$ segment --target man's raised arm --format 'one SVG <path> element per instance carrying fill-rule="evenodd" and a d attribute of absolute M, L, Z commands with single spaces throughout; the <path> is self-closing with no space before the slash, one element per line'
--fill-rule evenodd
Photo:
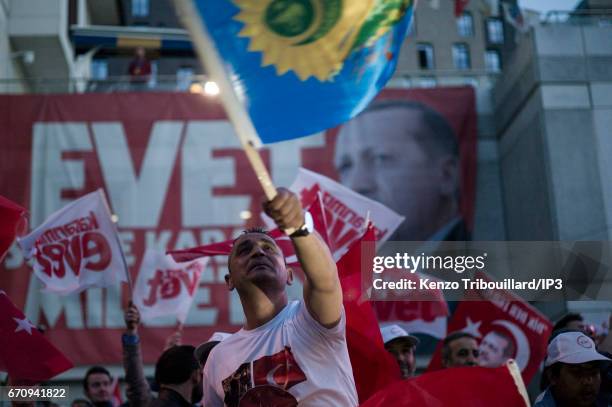
<path fill-rule="evenodd" d="M 326 328 L 331 328 L 339 323 L 342 311 L 342 292 L 335 263 L 327 246 L 316 232 L 302 233 L 296 232 L 291 237 L 296 253 L 306 277 L 306 281 L 304 285 L 304 302 L 313 318 Z M 277 196 L 272 200 L 264 204 L 264 210 L 276 223 L 278 227 L 284 230 L 290 229 L 299 230 L 305 223 L 303 210 L 297 196 L 287 189 L 279 188 Z"/>

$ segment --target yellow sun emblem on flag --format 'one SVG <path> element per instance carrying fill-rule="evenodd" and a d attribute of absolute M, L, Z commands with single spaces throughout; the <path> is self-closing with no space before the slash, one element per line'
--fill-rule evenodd
<path fill-rule="evenodd" d="M 250 38 L 249 51 L 259 51 L 263 53 L 263 66 L 274 65 L 279 76 L 291 70 L 303 81 L 313 76 L 322 81 L 327 80 L 342 68 L 343 62 L 352 50 L 362 26 L 371 12 L 376 0 L 351 0 L 349 6 L 345 0 L 233 0 L 240 10 L 235 19 L 245 24 L 239 35 Z"/>

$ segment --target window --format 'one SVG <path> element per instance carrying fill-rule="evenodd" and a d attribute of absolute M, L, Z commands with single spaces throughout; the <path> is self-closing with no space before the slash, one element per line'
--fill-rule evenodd
<path fill-rule="evenodd" d="M 467 44 L 459 43 L 461 44 L 454 44 L 452 48 L 452 55 L 455 68 L 459 70 L 465 70 L 470 69 L 470 61 L 469 48 Z"/>
<path fill-rule="evenodd" d="M 132 16 L 137 17 L 145 17 L 149 15 L 149 0 L 132 0 Z"/>
<path fill-rule="evenodd" d="M 501 59 L 499 51 L 495 50 L 485 50 L 485 67 L 488 72 L 501 72 Z"/>
<path fill-rule="evenodd" d="M 91 62 L 91 79 L 96 80 L 104 80 L 108 78 L 108 63 L 106 59 L 93 59 Z"/>
<path fill-rule="evenodd" d="M 503 24 L 501 19 L 496 18 L 492 18 L 487 20 L 487 34 L 489 43 L 496 44 L 502 44 L 504 41 L 504 35 Z"/>
<path fill-rule="evenodd" d="M 459 36 L 464 37 L 472 37 L 474 34 L 473 24 L 473 20 L 472 15 L 468 12 L 464 12 L 461 16 L 457 18 L 456 22 L 457 24 L 457 28 Z"/>
<path fill-rule="evenodd" d="M 176 71 L 177 89 L 183 91 L 188 90 L 191 84 L 194 73 L 194 69 L 190 67 L 181 67 Z"/>
<path fill-rule="evenodd" d="M 434 69 L 434 59 L 433 46 L 429 44 L 421 43 L 417 43 L 417 53 L 419 68 L 422 69 L 427 69 L 429 70 Z"/>

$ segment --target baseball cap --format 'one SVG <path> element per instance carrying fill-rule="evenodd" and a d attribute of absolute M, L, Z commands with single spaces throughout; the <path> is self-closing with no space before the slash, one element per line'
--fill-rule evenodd
<path fill-rule="evenodd" d="M 597 352 L 595 344 L 591 338 L 581 332 L 565 332 L 558 335 L 552 339 L 548 346 L 547 357 L 545 363 L 546 368 L 558 362 L 569 364 L 579 364 L 594 361 L 610 361 L 610 359 Z"/>
<path fill-rule="evenodd" d="M 381 328 L 381 332 L 383 340 L 385 344 L 393 340 L 401 338 L 404 340 L 409 341 L 413 346 L 417 346 L 420 342 L 418 338 L 409 334 L 409 333 L 397 324 L 388 325 Z"/>
<path fill-rule="evenodd" d="M 214 332 L 212 336 L 206 341 L 197 346 L 194 352 L 195 358 L 203 365 L 213 347 L 224 340 L 228 338 L 231 334 L 223 332 Z"/>

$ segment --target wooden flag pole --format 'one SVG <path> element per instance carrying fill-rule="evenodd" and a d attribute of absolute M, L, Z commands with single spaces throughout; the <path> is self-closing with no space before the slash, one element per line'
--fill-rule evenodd
<path fill-rule="evenodd" d="M 220 90 L 219 97 L 228 116 L 234 127 L 236 134 L 261 185 L 268 200 L 272 199 L 276 196 L 277 192 L 275 187 L 257 149 L 260 145 L 259 137 L 250 117 L 238 97 L 226 73 L 220 56 L 204 23 L 201 18 L 193 17 L 199 15 L 193 4 L 192 0 L 174 0 L 178 16 L 187 28 L 196 47 L 200 63 L 204 66 L 210 78 L 216 82 Z"/>

